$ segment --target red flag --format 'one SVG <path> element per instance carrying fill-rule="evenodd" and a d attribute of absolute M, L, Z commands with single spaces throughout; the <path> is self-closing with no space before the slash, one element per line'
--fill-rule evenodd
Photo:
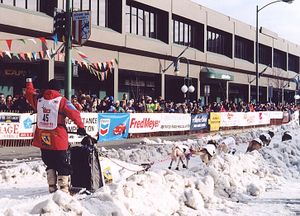
<path fill-rule="evenodd" d="M 9 49 L 10 50 L 11 50 L 12 40 L 6 40 L 7 45 Z"/>
<path fill-rule="evenodd" d="M 47 45 L 47 41 L 46 41 L 45 37 L 40 37 L 39 40 L 40 38 L 41 42 L 45 44 L 46 45 Z"/>
<path fill-rule="evenodd" d="M 25 54 L 23 53 L 19 53 L 19 56 L 24 60 L 26 60 Z"/>

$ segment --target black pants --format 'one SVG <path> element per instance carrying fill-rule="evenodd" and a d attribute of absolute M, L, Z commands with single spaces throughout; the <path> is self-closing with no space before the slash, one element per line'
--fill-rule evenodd
<path fill-rule="evenodd" d="M 42 161 L 45 163 L 46 167 L 47 165 L 46 170 L 53 169 L 57 171 L 58 175 L 62 175 L 64 176 L 73 174 L 72 173 L 72 169 L 70 163 L 69 156 L 69 152 L 65 150 L 49 150 L 41 149 L 41 153 Z"/>

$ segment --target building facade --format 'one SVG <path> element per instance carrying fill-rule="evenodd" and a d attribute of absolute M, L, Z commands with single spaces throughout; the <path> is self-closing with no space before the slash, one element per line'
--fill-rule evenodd
<path fill-rule="evenodd" d="M 120 99 L 125 92 L 132 98 L 138 99 L 143 96 L 150 96 L 154 98 L 161 96 L 167 100 L 182 102 L 184 98 L 181 88 L 188 74 L 195 89 L 194 93 L 189 93 L 189 99 L 194 100 L 201 99 L 202 103 L 217 101 L 231 100 L 236 102 L 243 101 L 255 101 L 256 96 L 255 75 L 255 28 L 230 17 L 197 4 L 188 0 L 80 0 L 72 0 L 73 10 L 91 10 L 91 20 L 92 26 L 90 39 L 82 46 L 75 46 L 72 52 L 72 58 L 77 62 L 82 62 L 82 52 L 88 57 L 88 62 L 105 62 L 112 59 L 116 59 L 113 71 L 105 75 L 105 80 L 101 81 L 83 65 L 78 67 L 78 71 L 73 77 L 72 81 L 74 94 L 78 91 L 94 94 L 101 98 L 106 95 L 111 95 Z M 50 55 L 60 46 L 53 39 L 53 16 L 55 8 L 65 10 L 66 0 L 45 1 L 39 0 L 0 0 L 0 91 L 9 94 L 21 94 L 24 86 L 25 77 L 34 77 L 37 88 L 43 88 L 49 79 L 56 78 L 64 82 L 64 68 L 63 59 L 58 55 Z M 263 72 L 259 78 L 260 98 L 261 102 L 294 102 L 293 97 L 298 87 L 297 83 L 299 71 L 300 46 L 278 37 L 275 33 L 263 29 L 259 35 L 259 72 Z M 180 73 L 175 75 L 172 63 L 184 50 L 179 66 Z"/>

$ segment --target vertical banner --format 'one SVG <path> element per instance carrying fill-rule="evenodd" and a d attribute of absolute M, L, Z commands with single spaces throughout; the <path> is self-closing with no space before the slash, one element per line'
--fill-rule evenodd
<path fill-rule="evenodd" d="M 208 128 L 208 114 L 206 113 L 202 113 L 204 114 L 199 114 L 191 115 L 191 125 L 190 129 L 193 131 L 199 130 L 203 130 Z"/>
<path fill-rule="evenodd" d="M 219 131 L 220 126 L 221 122 L 221 114 L 219 113 L 211 112 L 210 115 L 209 123 L 210 125 L 210 131 Z"/>
<path fill-rule="evenodd" d="M 98 141 L 108 141 L 112 140 L 125 139 L 128 137 L 129 123 L 130 116 L 129 113 L 99 113 L 98 116 L 98 120 L 99 126 L 98 124 L 99 136 Z"/>

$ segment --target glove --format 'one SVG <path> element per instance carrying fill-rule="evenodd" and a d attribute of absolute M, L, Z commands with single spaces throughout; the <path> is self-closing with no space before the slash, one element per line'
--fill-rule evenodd
<path fill-rule="evenodd" d="M 32 78 L 26 78 L 26 83 L 27 83 L 30 82 L 28 83 L 32 82 Z"/>
<path fill-rule="evenodd" d="M 87 135 L 87 133 L 85 129 L 86 128 L 78 128 L 77 131 L 78 136 L 79 135 L 84 135 L 82 136 Z"/>

